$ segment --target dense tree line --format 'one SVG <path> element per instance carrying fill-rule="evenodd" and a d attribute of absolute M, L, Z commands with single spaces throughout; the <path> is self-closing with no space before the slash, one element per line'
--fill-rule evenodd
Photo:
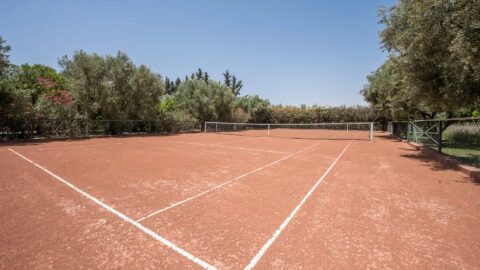
<path fill-rule="evenodd" d="M 374 72 L 368 76 L 368 83 L 361 92 L 377 112 L 390 119 L 428 118 L 478 115 L 480 106 L 480 1 L 464 0 L 453 1 L 447 0 L 427 0 L 423 1 L 401 0 L 397 4 L 389 8 L 380 9 L 380 22 L 385 26 L 380 36 L 383 47 L 389 54 L 388 59 Z"/>
<path fill-rule="evenodd" d="M 208 73 L 200 69 L 183 79 L 177 78 L 173 80 L 155 73 L 147 66 L 134 64 L 127 54 L 120 52 L 113 56 L 104 56 L 79 50 L 70 57 L 64 56 L 59 59 L 60 71 L 40 64 L 31 65 L 25 64 L 18 66 L 10 63 L 8 55 L 10 49 L 0 37 L 0 131 L 4 134 L 53 134 L 60 133 L 73 136 L 79 134 L 79 130 L 93 128 L 95 121 L 111 121 L 104 129 L 107 134 L 115 134 L 124 121 L 135 121 L 154 122 L 165 130 L 172 129 L 176 123 L 188 121 L 221 121 L 275 123 L 343 122 L 350 121 L 371 121 L 376 119 L 368 107 L 341 107 L 331 108 L 315 106 L 310 107 L 304 106 L 299 107 L 274 105 L 258 96 L 241 96 L 240 92 L 243 86 L 243 82 L 227 70 L 223 74 L 223 81 L 214 81 Z"/>
<path fill-rule="evenodd" d="M 314 105 L 310 107 L 304 106 L 297 107 L 293 106 L 272 106 L 271 111 L 273 122 L 280 123 L 327 123 L 350 122 L 377 122 L 381 123 L 382 119 L 378 117 L 370 107 L 366 106 L 350 106 L 328 107 L 323 107 Z"/>

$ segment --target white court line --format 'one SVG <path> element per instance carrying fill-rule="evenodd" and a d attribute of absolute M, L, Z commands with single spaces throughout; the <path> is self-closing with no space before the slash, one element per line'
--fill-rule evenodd
<path fill-rule="evenodd" d="M 174 203 L 164 208 L 158 210 L 149 214 L 148 215 L 137 220 L 137 222 L 141 222 L 149 218 L 166 211 L 170 209 L 185 203 L 195 199 L 208 193 L 220 188 L 233 182 L 240 179 L 269 167 L 274 165 L 295 155 L 303 152 L 314 147 L 320 143 L 315 144 L 310 146 L 281 158 L 263 166 L 241 175 L 235 178 L 214 187 L 205 191 L 183 200 Z"/>
<path fill-rule="evenodd" d="M 279 227 L 275 232 L 271 238 L 267 241 L 244 269 L 245 270 L 249 270 L 253 269 L 258 262 L 281 233 L 286 227 L 293 218 L 298 211 L 312 194 L 319 185 L 332 169 L 338 161 L 343 155 L 349 147 L 352 142 L 351 140 L 338 156 L 332 163 L 321 177 L 313 186 L 307 193 L 300 202 L 289 215 Z"/>
<path fill-rule="evenodd" d="M 66 180 L 48 170 L 48 169 L 36 163 L 10 148 L 7 148 L 12 152 L 23 159 L 42 170 L 56 179 L 92 201 L 123 220 L 128 223 L 129 223 L 151 237 L 193 262 L 201 266 L 206 269 L 217 269 L 213 266 L 196 257 L 187 251 L 177 246 L 170 241 L 160 236 L 154 232 L 122 213 L 93 196 L 77 187 Z"/>

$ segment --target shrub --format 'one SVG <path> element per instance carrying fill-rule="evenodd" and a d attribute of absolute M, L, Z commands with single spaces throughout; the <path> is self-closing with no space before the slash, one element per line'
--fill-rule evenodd
<path fill-rule="evenodd" d="M 446 129 L 443 134 L 443 139 L 447 141 L 450 144 L 461 144 L 470 146 L 473 145 L 480 145 L 480 122 L 473 123 L 453 124 Z"/>

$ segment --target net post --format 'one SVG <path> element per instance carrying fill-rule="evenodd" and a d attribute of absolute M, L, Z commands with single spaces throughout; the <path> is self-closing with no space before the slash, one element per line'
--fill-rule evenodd
<path fill-rule="evenodd" d="M 347 121 L 346 126 L 346 130 L 348 133 L 349 129 L 349 123 Z"/>
<path fill-rule="evenodd" d="M 218 122 L 215 122 L 215 133 L 218 133 Z"/>
<path fill-rule="evenodd" d="M 205 121 L 204 124 L 204 132 L 207 133 L 207 121 Z"/>
<path fill-rule="evenodd" d="M 267 124 L 268 133 L 268 137 L 270 137 L 270 124 Z"/>

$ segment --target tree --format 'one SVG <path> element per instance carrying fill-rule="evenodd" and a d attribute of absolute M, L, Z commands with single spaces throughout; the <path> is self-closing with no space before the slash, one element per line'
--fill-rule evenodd
<path fill-rule="evenodd" d="M 174 83 L 175 89 L 174 87 L 175 91 L 176 91 L 181 83 L 181 80 L 178 76 L 176 80 L 175 81 L 175 85 Z"/>
<path fill-rule="evenodd" d="M 384 116 L 388 119 L 398 120 L 407 119 L 408 117 L 419 116 L 426 117 L 429 113 L 427 109 L 419 97 L 415 95 L 417 91 L 412 91 L 404 81 L 401 67 L 399 65 L 396 57 L 391 56 L 385 63 L 374 72 L 367 77 L 368 83 L 366 84 L 361 92 L 367 102 L 369 102 L 377 113 Z"/>
<path fill-rule="evenodd" d="M 4 78 L 7 74 L 8 70 L 10 66 L 9 56 L 8 54 L 11 49 L 12 48 L 8 45 L 5 45 L 6 41 L 0 36 L 0 79 Z"/>
<path fill-rule="evenodd" d="M 165 77 L 165 93 L 168 94 L 173 93 L 173 89 L 170 79 L 167 77 Z"/>
<path fill-rule="evenodd" d="M 394 102 L 402 101 L 407 113 L 420 112 L 426 117 L 434 117 L 438 112 L 443 112 L 450 117 L 468 107 L 471 112 L 480 105 L 480 58 L 478 54 L 480 50 L 480 34 L 478 30 L 480 23 L 480 1 L 462 1 L 432 0 L 420 1 L 402 0 L 391 8 L 382 8 L 380 12 L 381 22 L 386 26 L 380 35 L 384 47 L 390 54 L 390 58 L 395 64 L 396 71 L 390 74 L 395 78 L 380 78 L 390 75 L 384 71 L 380 70 L 377 75 L 370 78 L 369 83 L 376 88 L 383 87 L 380 82 L 372 84 L 376 79 L 386 81 L 401 83 L 402 89 L 397 91 L 383 89 L 384 100 L 395 106 L 399 103 Z M 364 91 L 367 96 L 376 93 L 381 93 L 378 89 L 372 92 Z"/>
<path fill-rule="evenodd" d="M 206 83 L 208 84 L 210 81 L 209 75 L 206 71 L 205 73 L 201 68 L 198 68 L 197 72 L 191 74 L 190 78 L 193 79 L 202 80 Z"/>
<path fill-rule="evenodd" d="M 160 76 L 154 73 L 147 67 L 143 65 L 137 67 L 130 59 L 127 54 L 120 52 L 115 56 L 109 56 L 103 57 L 96 54 L 88 54 L 83 51 L 79 51 L 74 54 L 72 60 L 65 56 L 60 62 L 66 79 L 80 113 L 87 119 L 95 119 L 99 118 L 116 120 L 129 119 L 145 120 L 154 118 L 156 113 L 156 106 L 165 90 L 165 87 Z"/>
<path fill-rule="evenodd" d="M 66 90 L 65 80 L 56 70 L 51 67 L 39 64 L 30 65 L 24 64 L 19 67 L 15 67 L 12 72 L 11 76 L 14 80 L 16 89 L 21 89 L 27 91 L 31 91 L 32 104 L 35 104 L 41 95 L 48 91 L 59 90 Z"/>
<path fill-rule="evenodd" d="M 237 97 L 235 107 L 240 108 L 247 113 L 248 113 L 248 117 L 247 121 L 251 122 L 260 123 L 266 123 L 271 120 L 270 105 L 269 101 L 261 98 L 258 95 L 250 96 Z"/>
<path fill-rule="evenodd" d="M 97 116 L 101 116 L 102 106 L 107 98 L 112 99 L 116 99 L 116 97 L 108 97 L 108 88 L 113 82 L 108 80 L 107 77 L 108 72 L 106 59 L 96 54 L 89 54 L 82 50 L 80 51 L 76 51 L 70 60 L 66 55 L 59 60 L 59 65 L 63 68 L 62 73 L 66 80 L 75 102 L 75 106 L 78 108 L 78 112 L 83 118 L 87 120 L 96 118 Z M 114 111 L 115 109 L 109 108 L 108 110 Z M 109 100 L 110 104 L 115 101 Z"/>
<path fill-rule="evenodd" d="M 239 96 L 240 94 L 240 90 L 241 90 L 243 86 L 243 82 L 241 80 L 237 80 L 237 79 L 234 75 L 232 76 L 229 72 L 229 70 L 226 70 L 224 74 L 223 72 L 224 80 L 224 84 L 231 89 L 232 92 L 235 96 Z"/>
<path fill-rule="evenodd" d="M 144 65 L 141 65 L 137 68 L 136 68 L 131 79 L 131 83 L 132 91 L 125 97 L 130 105 L 128 109 L 128 115 L 130 119 L 154 120 L 156 116 L 156 110 L 155 108 L 164 92 L 164 85 L 161 79 L 161 76 L 152 72 L 149 68 Z"/>
<path fill-rule="evenodd" d="M 233 110 L 234 101 L 234 97 L 230 90 L 224 85 L 214 82 L 207 84 L 205 81 L 196 79 L 191 79 L 181 83 L 175 97 L 176 101 L 180 108 L 187 112 L 199 121 L 210 121 L 214 120 L 223 121 L 227 121 L 231 119 Z"/>

